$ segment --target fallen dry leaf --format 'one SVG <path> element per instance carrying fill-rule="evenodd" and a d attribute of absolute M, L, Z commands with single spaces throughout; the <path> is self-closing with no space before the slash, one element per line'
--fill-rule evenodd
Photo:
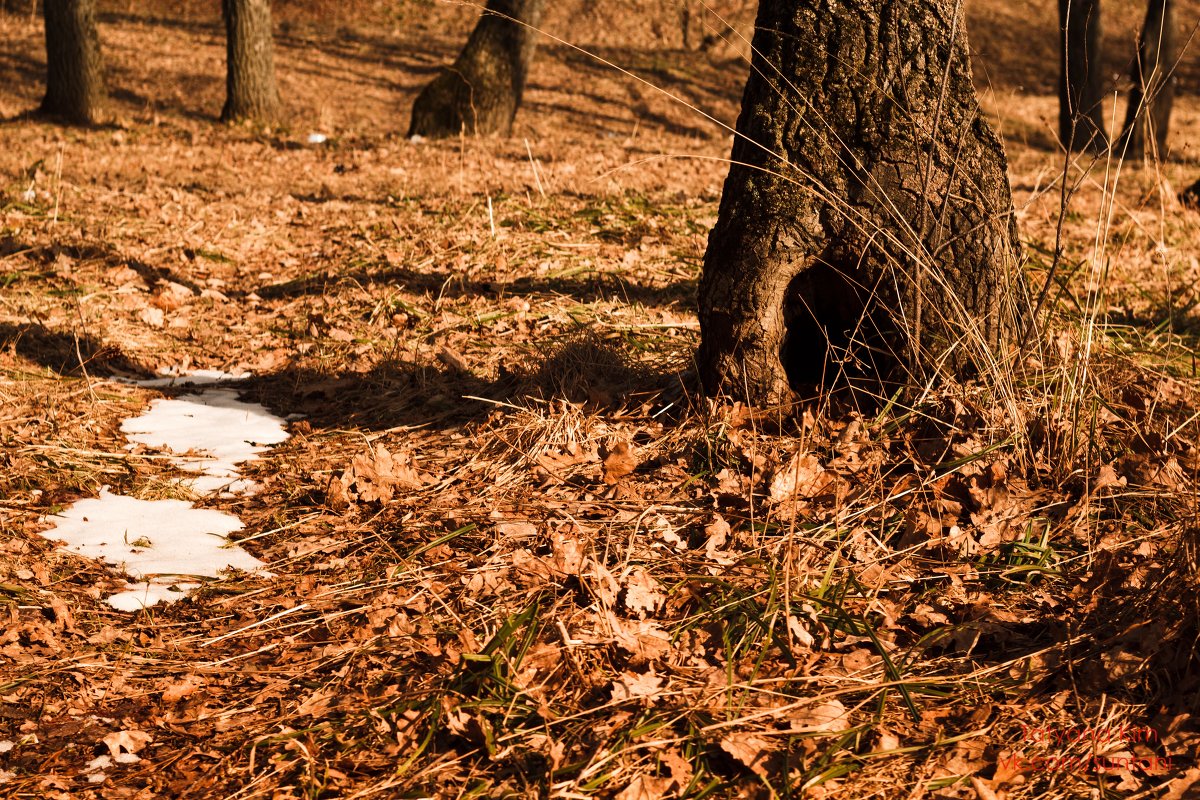
<path fill-rule="evenodd" d="M 187 677 L 182 680 L 168 684 L 162 691 L 162 699 L 168 703 L 175 703 L 191 695 L 204 685 L 203 681 L 195 677 Z"/>
<path fill-rule="evenodd" d="M 612 696 L 614 701 L 621 701 L 636 698 L 653 698 L 659 694 L 665 679 L 657 674 L 652 669 L 647 672 L 640 674 L 629 672 L 623 672 L 620 678 L 614 681 L 612 685 Z"/>
<path fill-rule="evenodd" d="M 639 775 L 628 785 L 614 796 L 614 800 L 661 800 L 665 795 L 672 781 L 665 778 L 659 778 L 646 775 Z"/>
<path fill-rule="evenodd" d="M 624 622 L 608 611 L 607 621 L 612 632 L 613 640 L 617 645 L 641 662 L 664 657 L 671 650 L 671 638 L 669 633 L 663 629 L 659 623 L 649 620 Z"/>
<path fill-rule="evenodd" d="M 123 730 L 118 732 L 111 733 L 103 737 L 102 741 L 107 747 L 111 756 L 117 759 L 123 752 L 137 754 L 153 741 L 153 735 L 137 730 Z"/>
<path fill-rule="evenodd" d="M 356 494 L 358 501 L 388 503 L 394 498 L 397 489 L 419 489 L 431 482 L 432 478 L 416 469 L 411 454 L 405 453 L 392 454 L 383 444 L 376 446 L 373 453 L 365 453 L 354 457 L 349 468 L 340 477 L 341 487 L 331 483 L 330 498 L 331 505 L 354 499 Z"/>
<path fill-rule="evenodd" d="M 809 499 L 817 495 L 828 486 L 832 479 L 815 455 L 807 452 L 795 453 L 789 462 L 778 469 L 772 476 L 769 490 L 771 499 L 776 503 L 791 499 Z"/>
<path fill-rule="evenodd" d="M 641 568 L 636 568 L 626 577 L 624 585 L 625 589 L 624 604 L 630 611 L 640 616 L 644 616 L 655 611 L 665 602 L 665 597 L 660 590 L 660 586 L 648 572 Z"/>
<path fill-rule="evenodd" d="M 610 449 L 603 459 L 603 481 L 609 485 L 615 485 L 627 476 L 633 473 L 640 463 L 634 454 L 631 443 L 627 440 L 620 440 Z"/>
<path fill-rule="evenodd" d="M 564 576 L 577 576 L 581 573 L 585 561 L 587 546 L 580 539 L 577 531 L 569 531 L 559 530 L 551 533 L 552 564 L 555 571 Z"/>
<path fill-rule="evenodd" d="M 770 780 L 771 772 L 768 766 L 768 762 L 773 752 L 774 745 L 768 738 L 749 733 L 739 732 L 734 732 L 722 738 L 719 743 L 721 748 L 732 757 L 764 780 Z"/>
<path fill-rule="evenodd" d="M 795 709 L 787 714 L 790 729 L 794 732 L 814 733 L 821 732 L 836 732 L 845 730 L 850 727 L 850 723 L 846 707 L 837 699 L 830 699 Z"/>

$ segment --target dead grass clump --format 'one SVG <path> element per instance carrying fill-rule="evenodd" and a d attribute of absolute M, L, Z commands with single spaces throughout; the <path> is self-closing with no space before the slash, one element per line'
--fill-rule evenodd
<path fill-rule="evenodd" d="M 590 328 L 553 345 L 516 373 L 517 392 L 542 400 L 564 400 L 597 408 L 605 408 L 625 402 L 637 394 L 646 395 L 663 382 L 660 365 L 636 359 L 627 347 L 618 346 L 619 339 L 604 338 Z"/>
<path fill-rule="evenodd" d="M 497 487 L 508 487 L 533 481 L 535 485 L 567 481 L 598 461 L 604 426 L 594 414 L 586 412 L 582 406 L 562 400 L 543 402 L 531 402 L 527 407 L 508 407 L 495 411 L 477 435 L 483 441 L 476 463 L 490 474 Z"/>

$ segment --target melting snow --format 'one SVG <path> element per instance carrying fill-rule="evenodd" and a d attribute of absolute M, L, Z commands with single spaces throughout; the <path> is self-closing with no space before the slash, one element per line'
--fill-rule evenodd
<path fill-rule="evenodd" d="M 198 493 L 209 494 L 221 491 L 244 494 L 253 490 L 254 483 L 239 478 L 238 465 L 269 449 L 266 445 L 278 444 L 288 438 L 281 419 L 271 414 L 261 404 L 241 402 L 233 390 L 216 389 L 200 394 L 191 394 L 172 399 L 155 399 L 146 414 L 123 422 L 121 429 L 131 441 L 178 454 L 193 453 L 187 456 L 179 455 L 172 461 L 185 470 L 201 473 L 201 477 L 186 482 Z"/>
<path fill-rule="evenodd" d="M 195 370 L 181 370 L 176 367 L 160 369 L 158 373 L 161 377 L 151 379 L 137 380 L 132 381 L 135 385 L 151 388 L 189 385 L 196 386 L 209 385 L 241 380 L 250 377 L 250 372 L 236 374 L 218 370 L 199 369 Z"/>
<path fill-rule="evenodd" d="M 161 602 L 169 604 L 184 598 L 191 590 L 201 585 L 197 583 L 168 583 L 161 578 L 155 580 L 128 584 L 126 590 L 108 597 L 105 601 L 116 610 L 134 612 Z"/>
<path fill-rule="evenodd" d="M 42 534 L 49 539 L 65 541 L 68 549 L 82 556 L 96 558 L 139 581 L 106 600 L 117 610 L 133 611 L 162 602 L 173 602 L 201 584 L 177 582 L 177 577 L 214 578 L 230 568 L 268 575 L 262 562 L 227 540 L 226 535 L 244 527 L 240 519 L 224 512 L 195 508 L 191 502 L 176 500 L 145 501 L 113 494 L 102 488 L 99 498 L 81 500 L 61 514 L 48 518 L 57 525 Z M 170 452 L 174 464 L 199 475 L 186 483 L 196 492 L 206 494 L 253 491 L 255 484 L 240 477 L 238 466 L 288 438 L 283 421 L 258 404 L 242 402 L 230 389 L 209 389 L 177 398 L 154 400 L 146 414 L 125 421 L 121 428 L 131 441 Z M 137 382 L 146 387 L 189 383 L 212 384 L 248 377 L 211 370 L 194 371 L 163 370 L 164 378 Z"/>
<path fill-rule="evenodd" d="M 47 538 L 66 541 L 68 549 L 80 555 L 99 559 L 135 578 L 171 576 L 196 576 L 214 578 L 229 567 L 250 571 L 263 567 L 262 562 L 227 541 L 226 535 L 242 528 L 243 524 L 237 517 L 220 511 L 195 508 L 191 502 L 170 499 L 149 501 L 112 494 L 103 489 L 98 498 L 81 500 L 59 515 L 49 518 L 57 522 L 56 527 L 44 533 Z"/>

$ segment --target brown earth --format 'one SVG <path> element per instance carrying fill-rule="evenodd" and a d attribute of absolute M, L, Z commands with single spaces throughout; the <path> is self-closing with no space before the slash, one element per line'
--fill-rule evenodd
<path fill-rule="evenodd" d="M 41 29 L 23 10 L 0 20 L 0 420 L 0 797 L 263 797 L 845 797 L 1188 797 L 1196 788 L 1196 480 L 1200 467 L 1195 350 L 1200 218 L 1174 196 L 1199 173 L 1194 58 L 1187 56 L 1171 160 L 1148 168 L 1066 161 L 1055 144 L 1049 3 L 970 3 L 984 104 L 1006 137 L 1031 287 L 1045 293 L 1046 336 L 1017 373 L 946 387 L 867 415 L 825 396 L 789 414 L 755 412 L 698 397 L 692 372 L 695 282 L 719 195 L 744 69 L 735 45 L 683 48 L 678 4 L 559 4 L 547 27 L 587 47 L 546 46 L 511 139 L 416 142 L 403 139 L 411 98 L 460 43 L 474 11 L 458 4 L 345 2 L 280 4 L 277 61 L 290 124 L 272 132 L 219 125 L 224 45 L 209 3 L 107 3 L 101 25 L 113 97 L 111 125 L 75 130 L 27 116 L 40 97 Z M 118 425 L 164 393 L 115 381 L 178 365 L 253 371 L 241 390 L 293 420 L 290 439 L 247 470 L 264 488 L 252 498 L 201 501 L 243 518 L 247 549 L 270 564 L 275 578 L 231 575 L 174 606 L 125 615 L 101 602 L 122 579 L 44 539 L 48 516 L 104 487 L 146 499 L 182 495 L 157 453 L 127 449 Z M 1135 3 L 1111 3 L 1114 73 L 1137 30 Z M 141 759 L 89 774 L 95 756 L 126 751 Z M 729 4 L 735 28 L 747 25 L 746 7 Z"/>

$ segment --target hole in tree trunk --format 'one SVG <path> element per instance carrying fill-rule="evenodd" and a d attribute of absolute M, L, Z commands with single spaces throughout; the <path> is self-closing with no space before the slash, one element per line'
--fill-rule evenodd
<path fill-rule="evenodd" d="M 902 363 L 903 339 L 877 299 L 863 296 L 868 292 L 853 281 L 854 271 L 821 261 L 815 263 L 794 278 L 786 295 L 784 313 L 787 327 L 780 356 L 791 387 L 802 399 L 823 391 L 853 394 L 854 403 L 864 409 L 883 404 L 902 382 L 897 380 Z"/>

